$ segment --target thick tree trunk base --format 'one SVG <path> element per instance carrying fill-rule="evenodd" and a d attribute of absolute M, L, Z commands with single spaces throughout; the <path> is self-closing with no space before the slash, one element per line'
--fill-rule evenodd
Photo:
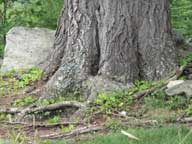
<path fill-rule="evenodd" d="M 128 89 L 134 86 L 133 83 L 124 84 L 120 82 L 115 81 L 105 78 L 101 76 L 91 76 L 86 79 L 82 79 L 78 78 L 73 80 L 74 79 L 67 80 L 65 84 L 65 81 L 60 81 L 54 80 L 54 79 L 49 81 L 46 86 L 46 90 L 41 94 L 44 98 L 48 98 L 60 96 L 65 96 L 63 97 L 71 96 L 71 92 L 72 93 L 78 92 L 81 96 L 81 98 L 80 99 L 84 101 L 93 101 L 99 93 L 104 92 L 106 92 L 115 91 Z"/>
<path fill-rule="evenodd" d="M 54 48 L 50 56 L 47 67 L 46 66 L 44 79 L 49 79 L 45 91 L 42 95 L 51 97 L 54 96 L 65 96 L 69 93 L 79 91 L 83 96 L 83 100 L 94 99 L 98 92 L 102 91 L 129 88 L 132 82 L 137 79 L 148 80 L 157 80 L 169 74 L 176 66 L 176 51 L 171 36 L 171 31 L 169 21 L 169 1 L 165 0 L 157 0 L 153 1 L 149 0 L 136 0 L 132 1 L 128 0 L 64 0 L 64 8 L 61 14 L 58 26 Z"/>

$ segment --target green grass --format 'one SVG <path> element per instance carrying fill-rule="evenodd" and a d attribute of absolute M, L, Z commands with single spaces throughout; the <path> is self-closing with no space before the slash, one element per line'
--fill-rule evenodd
<path fill-rule="evenodd" d="M 145 129 L 140 129 L 128 130 L 127 132 L 131 133 L 140 138 L 140 141 L 133 140 L 129 139 L 125 136 L 119 133 L 106 135 L 107 136 L 99 136 L 95 138 L 96 139 L 90 141 L 78 143 L 81 144 L 191 144 L 192 142 L 192 134 L 190 130 L 184 127 L 165 127 L 163 128 Z"/>
<path fill-rule="evenodd" d="M 112 133 L 107 135 L 97 136 L 93 139 L 88 141 L 75 142 L 75 144 L 191 144 L 192 142 L 192 130 L 189 129 L 183 126 L 182 127 L 173 126 L 169 126 L 165 127 L 157 128 L 146 129 L 142 128 L 132 129 L 126 131 L 140 138 L 140 141 L 132 140 L 123 135 L 119 132 L 120 133 Z M 70 144 L 66 142 L 61 140 L 62 141 L 49 141 L 48 140 L 40 142 L 40 144 Z"/>

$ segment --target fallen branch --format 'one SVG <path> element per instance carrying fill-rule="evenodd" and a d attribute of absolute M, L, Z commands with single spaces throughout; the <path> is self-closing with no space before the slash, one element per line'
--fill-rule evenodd
<path fill-rule="evenodd" d="M 146 126 L 144 127 L 148 126 L 150 127 L 151 126 L 158 125 L 159 124 L 157 120 L 143 120 L 145 121 L 135 119 L 135 121 L 133 122 L 127 121 L 129 122 L 123 122 L 122 124 L 126 126 L 137 127 L 143 127 Z"/>
<path fill-rule="evenodd" d="M 185 117 L 187 118 L 178 119 L 177 122 L 182 123 L 192 123 L 192 117 Z"/>
<path fill-rule="evenodd" d="M 142 91 L 138 92 L 133 95 L 134 99 L 139 99 L 146 95 L 151 93 L 155 91 L 157 89 L 165 89 L 167 84 L 171 81 L 176 80 L 182 75 L 183 71 L 185 68 L 186 67 L 181 67 L 177 70 L 176 71 L 174 75 L 171 75 L 171 78 L 169 78 L 166 80 L 165 81 L 163 84 L 156 85 L 148 89 L 146 89 Z"/>
<path fill-rule="evenodd" d="M 104 127 L 102 126 L 88 126 L 90 127 L 85 127 L 77 128 L 71 131 L 71 132 L 66 133 L 62 134 L 64 133 L 58 133 L 50 134 L 42 136 L 39 137 L 42 138 L 47 138 L 51 139 L 64 138 L 69 138 L 82 134 L 93 132 L 104 130 Z"/>
<path fill-rule="evenodd" d="M 134 99 L 141 99 L 143 96 L 151 93 L 157 89 L 163 87 L 161 86 L 157 86 L 147 89 L 144 90 L 136 93 L 133 95 Z"/>
<path fill-rule="evenodd" d="M 61 126 L 75 125 L 79 125 L 84 123 L 76 122 L 64 122 L 58 123 L 48 124 L 44 124 L 40 123 L 32 124 L 24 122 L 11 122 L 4 121 L 0 122 L 1 123 L 7 125 L 22 125 L 26 127 L 30 127 L 39 128 L 40 127 L 49 128 Z"/>

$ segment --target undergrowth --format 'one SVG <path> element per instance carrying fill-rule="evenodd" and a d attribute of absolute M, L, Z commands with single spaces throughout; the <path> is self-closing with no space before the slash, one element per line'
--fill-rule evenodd
<path fill-rule="evenodd" d="M 128 90 L 122 90 L 110 92 L 103 92 L 99 93 L 97 98 L 96 98 L 94 102 L 98 108 L 109 113 L 113 111 L 120 111 L 124 110 L 129 111 L 133 105 L 134 103 L 133 94 L 146 89 L 150 88 L 155 85 L 157 84 L 161 84 L 163 81 L 156 82 L 142 81 L 138 81 L 138 80 L 134 82 L 135 86 L 132 88 Z"/>
<path fill-rule="evenodd" d="M 180 67 L 181 66 L 185 66 L 189 63 L 192 62 L 192 52 L 191 52 L 185 57 L 180 59 L 179 62 Z"/>
<path fill-rule="evenodd" d="M 38 80 L 39 80 L 42 74 L 42 71 L 37 68 L 32 68 L 28 70 L 17 70 L 19 71 L 13 70 L 9 71 L 5 73 L 0 73 L 0 97 L 3 96 L 10 95 L 8 94 L 13 94 L 19 90 L 22 89 L 26 88 L 26 87 L 31 85 Z"/>
<path fill-rule="evenodd" d="M 27 106 L 37 101 L 38 99 L 32 96 L 24 96 L 26 97 L 19 98 L 15 100 L 12 104 L 14 106 L 18 107 L 22 107 Z"/>
<path fill-rule="evenodd" d="M 116 112 L 125 112 L 125 114 L 129 113 L 130 114 L 134 112 L 138 114 L 139 115 L 143 115 L 148 112 L 153 111 L 159 112 L 157 110 L 162 114 L 162 117 L 172 117 L 170 113 L 168 113 L 172 111 L 177 113 L 180 114 L 188 116 L 192 116 L 192 99 L 183 95 L 167 96 L 164 90 L 158 89 L 157 89 L 152 93 L 145 95 L 143 99 L 139 101 L 133 99 L 133 94 L 140 91 L 150 88 L 156 84 L 160 84 L 164 81 L 156 82 L 136 81 L 135 83 L 135 87 L 129 90 L 125 90 L 110 92 L 105 92 L 99 93 L 98 97 L 95 100 L 91 110 L 94 111 L 102 111 L 106 113 L 106 114 L 110 114 Z M 137 106 L 138 107 L 137 109 L 133 111 L 133 108 Z"/>

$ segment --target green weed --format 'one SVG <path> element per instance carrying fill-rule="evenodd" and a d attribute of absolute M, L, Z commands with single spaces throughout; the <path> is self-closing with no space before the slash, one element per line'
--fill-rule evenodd
<path fill-rule="evenodd" d="M 67 126 L 61 126 L 61 132 L 65 133 L 68 132 L 70 132 L 73 128 L 74 130 L 74 125 L 70 124 L 70 125 L 66 127 Z"/>
<path fill-rule="evenodd" d="M 187 108 L 191 101 L 190 99 L 182 95 L 177 95 L 169 97 L 165 95 L 167 94 L 163 91 L 159 89 L 159 90 L 157 89 L 156 91 L 151 94 L 150 94 L 146 96 L 145 96 L 144 100 L 144 104 L 147 109 L 161 108 L 165 108 L 171 110 L 178 110 L 182 109 L 183 110 Z"/>
<path fill-rule="evenodd" d="M 29 105 L 35 102 L 36 100 L 37 102 L 37 98 L 35 98 L 31 96 L 27 96 L 19 99 L 16 99 L 12 105 L 14 106 L 21 107 Z"/>
<path fill-rule="evenodd" d="M 133 94 L 142 90 L 148 89 L 149 88 L 156 84 L 158 84 L 162 83 L 161 81 L 159 82 L 140 81 L 139 81 L 138 80 L 134 82 L 135 86 L 132 88 L 128 90 L 122 90 L 110 92 L 103 92 L 99 93 L 96 99 L 95 98 L 95 103 L 100 109 L 105 111 L 109 113 L 113 111 L 119 111 L 124 110 L 129 111 L 131 107 L 134 103 Z"/>
<path fill-rule="evenodd" d="M 64 98 L 66 97 L 61 96 L 50 98 L 44 99 L 42 100 L 41 105 L 45 105 L 44 106 L 56 103 L 61 102 L 67 100 Z"/>
<path fill-rule="evenodd" d="M 54 117 L 49 117 L 48 122 L 49 123 L 58 123 L 61 119 L 61 117 L 59 116 L 52 116 Z"/>
<path fill-rule="evenodd" d="M 14 94 L 16 92 L 20 89 L 22 89 L 32 84 L 38 80 L 39 80 L 42 74 L 42 71 L 37 68 L 32 68 L 28 70 L 17 70 L 19 71 L 13 70 L 9 71 L 5 73 L 0 73 L 0 96 L 5 96 L 10 94 Z"/>
<path fill-rule="evenodd" d="M 115 110 L 124 110 L 124 109 L 128 110 L 133 103 L 133 98 L 129 93 L 129 92 L 124 90 L 124 91 L 107 92 L 100 93 L 97 98 L 96 100 L 95 98 L 95 104 L 99 106 L 101 110 L 104 110 L 109 113 Z"/>
<path fill-rule="evenodd" d="M 190 62 L 192 62 L 192 53 L 189 53 L 186 57 L 179 60 L 179 65 L 181 66 L 185 66 Z"/>

